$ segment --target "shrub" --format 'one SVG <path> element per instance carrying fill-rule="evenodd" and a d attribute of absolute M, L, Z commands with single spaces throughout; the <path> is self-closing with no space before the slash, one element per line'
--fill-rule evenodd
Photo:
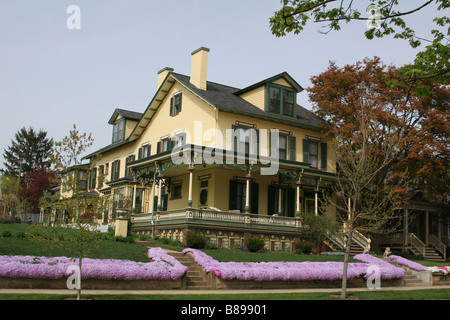
<path fill-rule="evenodd" d="M 16 238 L 20 238 L 23 239 L 27 238 L 27 234 L 25 232 L 19 231 L 21 232 L 17 232 L 15 235 Z"/>
<path fill-rule="evenodd" d="M 6 230 L 4 230 L 1 235 L 2 237 L 7 238 L 12 237 L 12 235 L 10 231 Z"/>
<path fill-rule="evenodd" d="M 265 245 L 264 239 L 261 238 L 257 236 L 250 236 L 252 237 L 248 237 L 245 241 L 245 247 L 251 252 L 258 252 L 264 249 L 264 245 Z"/>
<path fill-rule="evenodd" d="M 297 254 L 308 254 L 312 253 L 314 246 L 312 242 L 308 241 L 299 241 L 294 244 L 295 252 Z"/>
<path fill-rule="evenodd" d="M 206 246 L 207 241 L 206 236 L 202 233 L 201 232 L 189 231 L 186 235 L 186 241 L 187 247 L 197 249 L 204 249 Z"/>

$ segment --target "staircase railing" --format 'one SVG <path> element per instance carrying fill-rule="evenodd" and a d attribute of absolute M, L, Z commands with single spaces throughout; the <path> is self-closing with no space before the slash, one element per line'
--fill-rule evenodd
<path fill-rule="evenodd" d="M 409 233 L 408 236 L 408 241 L 412 247 L 421 253 L 423 257 L 425 257 L 426 247 L 426 246 L 415 234 L 411 233 Z"/>
<path fill-rule="evenodd" d="M 434 235 L 430 235 L 429 238 L 429 242 L 431 246 L 432 246 L 440 252 L 443 256 L 444 260 L 446 260 L 446 246 Z"/>
<path fill-rule="evenodd" d="M 353 232 L 353 237 L 352 237 L 355 242 L 364 249 L 369 245 L 371 241 L 361 233 L 358 230 L 354 229 Z"/>

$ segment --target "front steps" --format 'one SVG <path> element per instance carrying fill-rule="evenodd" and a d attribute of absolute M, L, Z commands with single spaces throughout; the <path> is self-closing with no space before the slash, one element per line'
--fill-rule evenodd
<path fill-rule="evenodd" d="M 206 275 L 202 267 L 200 266 L 188 256 L 187 256 L 180 252 L 172 251 L 167 251 L 167 253 L 172 256 L 185 266 L 189 268 L 186 274 L 186 290 L 208 290 L 212 288 L 208 284 L 206 279 Z"/>

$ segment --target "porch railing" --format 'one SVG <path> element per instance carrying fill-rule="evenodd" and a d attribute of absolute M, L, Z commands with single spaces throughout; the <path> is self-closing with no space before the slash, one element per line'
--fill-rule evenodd
<path fill-rule="evenodd" d="M 446 260 L 446 246 L 434 235 L 430 235 L 429 238 L 429 244 L 439 251 L 443 256 L 444 260 Z"/>
<path fill-rule="evenodd" d="M 158 224 L 183 219 L 181 220 L 186 220 L 223 223 L 230 224 L 238 224 L 256 226 L 300 228 L 302 227 L 301 219 L 289 217 L 277 216 L 262 215 L 246 213 L 223 211 L 218 211 L 207 209 L 185 208 L 187 209 L 159 212 L 154 212 L 153 219 L 154 224 Z M 136 214 L 132 216 L 132 223 L 143 223 L 152 221 L 152 214 Z"/>
<path fill-rule="evenodd" d="M 408 236 L 408 241 L 412 248 L 417 250 L 424 258 L 425 256 L 426 250 L 426 246 L 415 234 L 411 233 L 409 233 Z"/>

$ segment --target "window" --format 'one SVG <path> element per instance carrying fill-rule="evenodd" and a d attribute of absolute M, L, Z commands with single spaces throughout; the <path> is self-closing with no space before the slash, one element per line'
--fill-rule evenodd
<path fill-rule="evenodd" d="M 319 158 L 320 160 L 320 170 L 327 170 L 327 143 L 321 142 L 310 140 L 304 138 L 303 143 L 303 162 L 310 163 L 311 167 L 315 168 L 319 168 Z M 319 151 L 321 152 L 319 156 Z M 319 149 L 320 146 L 320 150 Z"/>
<path fill-rule="evenodd" d="M 171 98 L 170 103 L 170 116 L 174 116 L 178 115 L 181 111 L 182 93 L 178 93 Z"/>
<path fill-rule="evenodd" d="M 200 206 L 207 206 L 208 200 L 208 180 L 204 180 L 200 181 L 200 194 L 199 198 Z"/>
<path fill-rule="evenodd" d="M 113 134 L 112 143 L 114 143 L 119 142 L 124 140 L 125 130 L 125 119 L 123 118 L 121 119 L 116 121 L 113 126 Z"/>
<path fill-rule="evenodd" d="M 277 214 L 281 216 L 285 216 L 294 217 L 296 201 L 295 200 L 295 189 L 288 186 L 283 186 L 269 185 L 268 190 L 268 214 L 270 215 Z"/>
<path fill-rule="evenodd" d="M 99 168 L 99 176 L 98 187 L 101 188 L 103 187 L 104 173 L 104 169 L 105 169 L 104 165 L 100 165 Z"/>
<path fill-rule="evenodd" d="M 278 156 L 280 160 L 287 160 L 296 161 L 296 137 L 291 135 L 290 133 L 288 134 L 284 134 L 280 132 L 279 133 L 278 146 L 274 146 L 279 149 L 278 150 Z M 272 143 L 272 138 L 270 138 L 270 143 Z"/>
<path fill-rule="evenodd" d="M 94 189 L 96 188 L 97 172 L 97 168 L 93 168 L 90 172 L 90 184 L 89 189 Z"/>
<path fill-rule="evenodd" d="M 171 199 L 181 199 L 182 195 L 182 183 L 181 181 L 177 181 L 172 183 L 172 190 Z"/>
<path fill-rule="evenodd" d="M 281 89 L 277 87 L 270 86 L 269 89 L 269 112 L 278 113 L 280 113 L 281 90 Z"/>
<path fill-rule="evenodd" d="M 296 116 L 296 97 L 295 90 L 290 88 L 272 84 L 268 85 L 267 94 L 268 95 L 266 107 L 266 111 L 272 113 L 294 117 Z"/>
<path fill-rule="evenodd" d="M 138 160 L 143 159 L 150 157 L 151 151 L 151 146 L 152 145 L 148 144 L 143 146 L 138 150 Z"/>
<path fill-rule="evenodd" d="M 112 163 L 111 174 L 111 181 L 114 181 L 119 179 L 120 175 L 120 160 L 117 160 Z"/>
<path fill-rule="evenodd" d="M 126 158 L 126 176 L 128 177 L 132 177 L 132 173 L 131 168 L 128 168 L 128 163 L 131 162 L 135 161 L 135 155 L 131 155 Z"/>
<path fill-rule="evenodd" d="M 253 127 L 241 127 L 236 125 L 232 125 L 233 133 L 232 135 L 233 139 L 233 150 L 239 153 L 245 153 L 245 155 L 254 155 L 254 156 L 259 154 L 259 131 Z"/>
<path fill-rule="evenodd" d="M 229 199 L 229 210 L 238 210 L 243 213 L 245 212 L 246 194 L 246 180 L 242 179 L 237 178 L 237 179 L 230 180 Z M 250 186 L 250 213 L 258 214 L 259 190 L 259 184 L 251 181 Z"/>
<path fill-rule="evenodd" d="M 157 145 L 157 152 L 159 153 L 167 151 L 172 149 L 174 144 L 174 141 L 169 137 L 163 137 L 165 138 L 161 138 Z"/>

